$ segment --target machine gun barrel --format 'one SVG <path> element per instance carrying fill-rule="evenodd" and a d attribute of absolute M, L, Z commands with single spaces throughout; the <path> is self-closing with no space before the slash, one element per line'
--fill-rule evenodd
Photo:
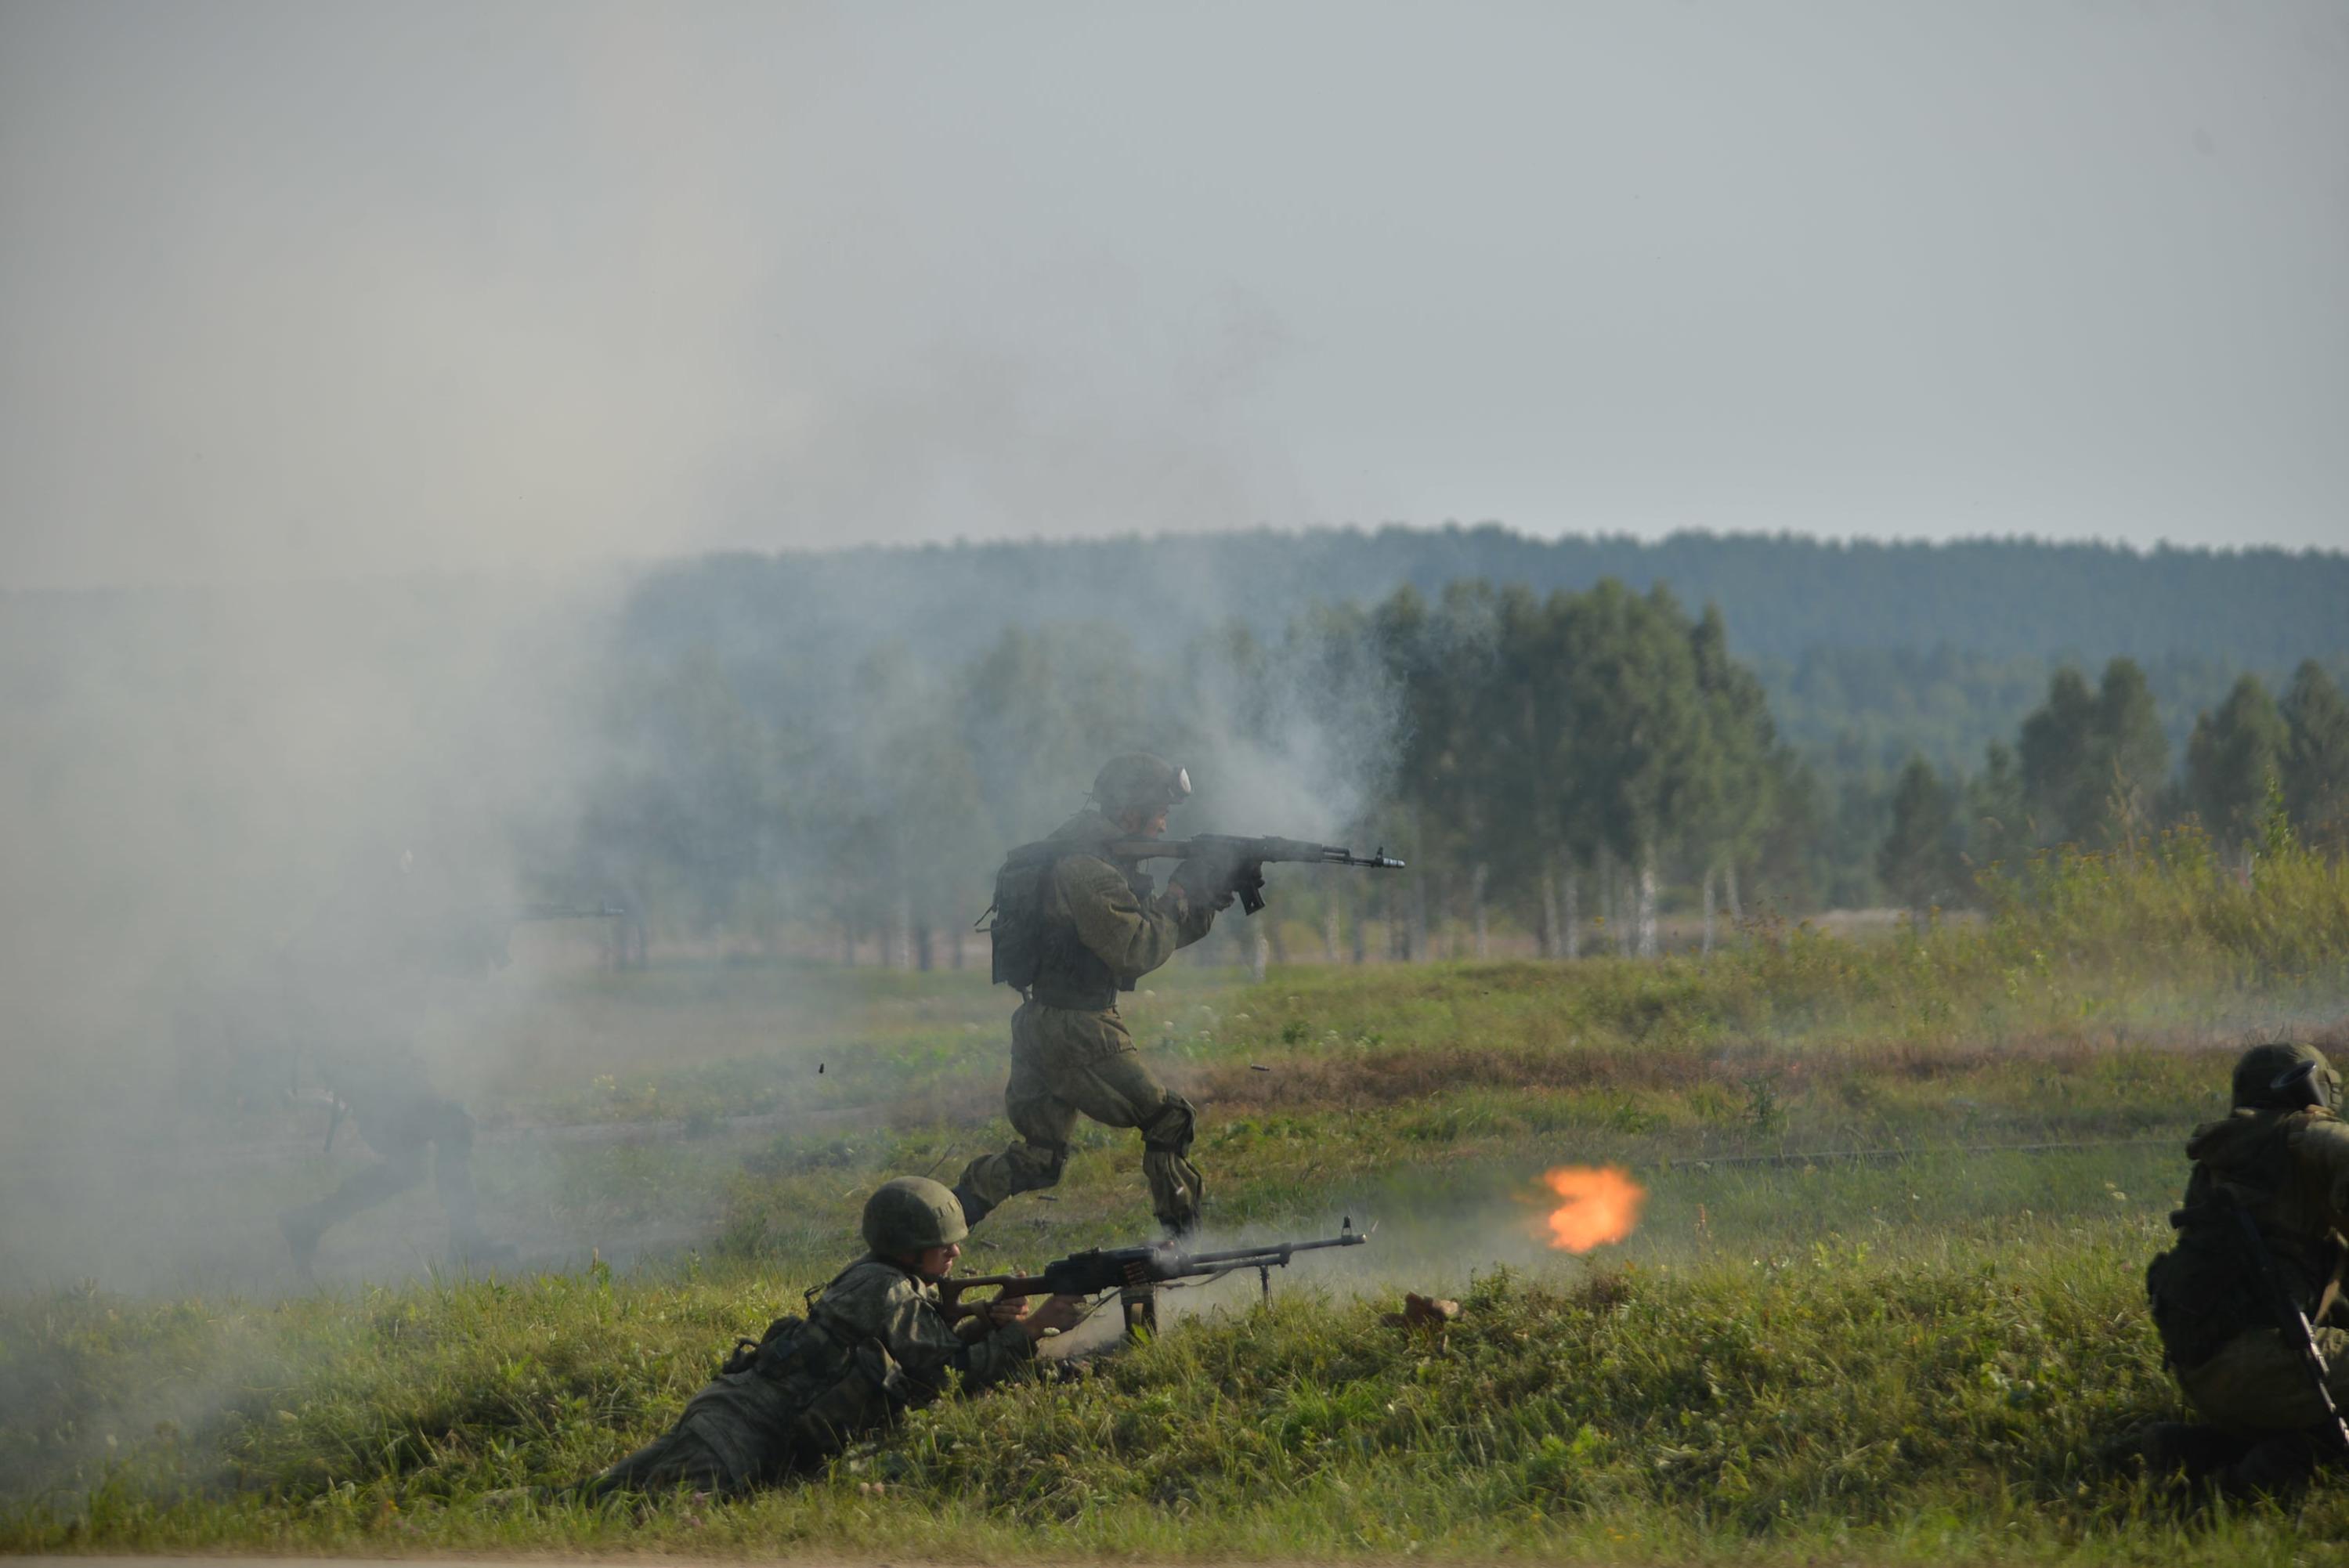
<path fill-rule="evenodd" d="M 1186 1253 L 1170 1244 L 1091 1250 L 1053 1261 L 1039 1275 L 1000 1274 L 946 1279 L 939 1284 L 941 1307 L 950 1320 L 985 1310 L 960 1299 L 964 1292 L 988 1287 L 998 1290 L 997 1299 L 1043 1295 L 1093 1296 L 1118 1290 L 1125 1303 L 1128 1326 L 1137 1328 L 1154 1324 L 1154 1293 L 1160 1286 L 1256 1268 L 1268 1295 L 1270 1268 L 1287 1266 L 1298 1253 L 1364 1244 L 1368 1233 L 1353 1231 L 1349 1218 L 1336 1237 L 1302 1241 L 1287 1241 L 1206 1253 Z"/>
<path fill-rule="evenodd" d="M 1348 1227 L 1337 1237 L 1300 1242 L 1285 1242 L 1263 1246 L 1234 1249 L 1217 1252 L 1185 1254 L 1185 1260 L 1193 1265 L 1212 1266 L 1252 1266 L 1260 1259 L 1271 1257 L 1276 1264 L 1285 1264 L 1292 1253 L 1323 1249 L 1363 1244 L 1368 1240 L 1367 1233 L 1353 1232 Z"/>

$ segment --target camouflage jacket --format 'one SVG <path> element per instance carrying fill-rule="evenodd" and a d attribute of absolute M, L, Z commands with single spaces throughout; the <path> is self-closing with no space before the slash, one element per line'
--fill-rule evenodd
<path fill-rule="evenodd" d="M 1102 1012 L 1114 1007 L 1116 991 L 1131 990 L 1141 976 L 1163 965 L 1181 948 L 1202 939 L 1212 926 L 1214 908 L 1191 900 L 1179 884 L 1154 892 L 1149 877 L 1085 850 L 1122 836 L 1119 829 L 1099 811 L 1086 811 L 1064 824 L 1046 841 L 1070 844 L 1071 851 L 1054 862 L 1042 886 L 1043 948 L 1035 999 L 1051 1006 Z"/>
<path fill-rule="evenodd" d="M 2196 1165 L 2186 1189 L 2184 1206 L 2172 1216 L 2178 1242 L 2148 1268 L 2147 1285 L 2156 1321 L 2172 1364 L 2188 1368 L 2206 1360 L 2237 1333 L 2275 1326 L 2274 1308 L 2262 1295 L 2246 1242 L 2227 1206 L 2239 1207 L 2251 1216 L 2288 1290 L 2313 1321 L 2322 1321 L 2341 1295 L 2344 1253 L 2342 1228 L 2349 1214 L 2349 1126 L 2325 1109 L 2289 1110 L 2240 1109 L 2196 1130 L 2187 1148 Z"/>
<path fill-rule="evenodd" d="M 829 1284 L 809 1311 L 809 1324 L 843 1351 L 877 1341 L 908 1381 L 904 1392 L 911 1403 L 925 1403 L 943 1389 L 947 1369 L 959 1375 L 965 1391 L 979 1391 L 1017 1374 L 1033 1363 L 1034 1345 L 1025 1330 L 1015 1325 L 1001 1326 L 973 1339 L 957 1333 L 940 1310 L 936 1288 L 892 1261 L 867 1253 Z"/>

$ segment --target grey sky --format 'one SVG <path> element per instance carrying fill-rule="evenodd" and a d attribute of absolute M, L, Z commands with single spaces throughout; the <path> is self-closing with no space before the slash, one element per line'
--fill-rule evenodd
<path fill-rule="evenodd" d="M 1532 532 L 1707 527 L 1933 536 L 2003 531 L 2214 543 L 2349 544 L 2349 4 L 1991 3 L 802 6 L 0 4 L 0 585 L 560 565 L 707 547 L 1493 517 Z"/>

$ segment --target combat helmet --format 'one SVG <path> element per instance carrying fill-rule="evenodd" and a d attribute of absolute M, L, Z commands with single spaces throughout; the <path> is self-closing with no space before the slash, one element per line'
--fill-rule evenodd
<path fill-rule="evenodd" d="M 2338 1099 L 2338 1078 L 2321 1051 L 2313 1046 L 2278 1041 L 2251 1047 L 2239 1060 L 2232 1074 L 2231 1099 L 2236 1109 L 2292 1109 L 2312 1105 L 2331 1109 Z"/>
<path fill-rule="evenodd" d="M 899 1177 L 884 1183 L 865 1203 L 860 1233 L 871 1252 L 890 1258 L 960 1242 L 969 1234 L 961 1205 L 948 1187 L 922 1177 Z"/>
<path fill-rule="evenodd" d="M 1178 805 L 1192 793 L 1187 770 L 1149 752 L 1135 751 L 1113 757 L 1102 767 L 1092 787 L 1092 798 L 1102 811 L 1112 814 L 1131 810 L 1150 810 Z"/>

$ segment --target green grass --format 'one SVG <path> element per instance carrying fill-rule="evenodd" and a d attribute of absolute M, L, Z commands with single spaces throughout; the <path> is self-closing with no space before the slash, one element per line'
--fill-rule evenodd
<path fill-rule="evenodd" d="M 532 1165 L 482 1156 L 485 1198 L 595 1223 L 693 1222 L 694 1246 L 627 1270 L 347 1286 L 283 1301 L 49 1291 L 0 1298 L 0 1550 L 610 1551 L 914 1559 L 1553 1557 L 1599 1562 L 2349 1562 L 2349 1497 L 2325 1492 L 2288 1509 L 2183 1504 L 2093 1463 L 2098 1444 L 2179 1407 L 2143 1311 L 2140 1279 L 2182 1180 L 2185 1130 L 2217 1109 L 2232 1052 L 2279 1026 L 2337 1041 L 2349 919 L 2338 865 L 2282 853 L 2245 889 L 2176 842 L 2131 861 L 2061 860 L 2032 868 L 1993 922 L 1863 945 L 1770 929 L 1710 960 L 1293 969 L 1250 988 L 1210 969 L 1170 970 L 1131 1009 L 1146 1050 L 1206 1108 L 1198 1149 L 1217 1231 L 1256 1236 L 1377 1222 L 1371 1247 L 1313 1256 L 1258 1306 L 1252 1279 L 1173 1297 L 1160 1340 L 1102 1360 L 1093 1379 L 943 1404 L 812 1481 L 749 1501 L 586 1509 L 503 1495 L 589 1474 L 665 1426 L 736 1334 L 756 1329 L 849 1256 L 856 1206 L 880 1179 L 958 1162 L 999 1140 L 1004 1001 L 977 978 L 719 969 L 580 978 L 545 1002 L 599 1044 L 585 1064 L 541 1065 L 501 1090 L 501 1115 L 544 1124 L 662 1124 L 652 1142 L 578 1141 Z M 1147 1229 L 1132 1138 L 1088 1127 L 1057 1192 L 1017 1200 L 987 1223 L 968 1265 L 990 1272 Z M 1639 1233 L 1588 1262 L 1541 1246 L 1537 1175 L 1551 1163 L 1622 1163 L 1650 1189 Z M 1381 1323 L 1404 1288 L 1461 1295 L 1467 1314 L 1439 1341 Z"/>

